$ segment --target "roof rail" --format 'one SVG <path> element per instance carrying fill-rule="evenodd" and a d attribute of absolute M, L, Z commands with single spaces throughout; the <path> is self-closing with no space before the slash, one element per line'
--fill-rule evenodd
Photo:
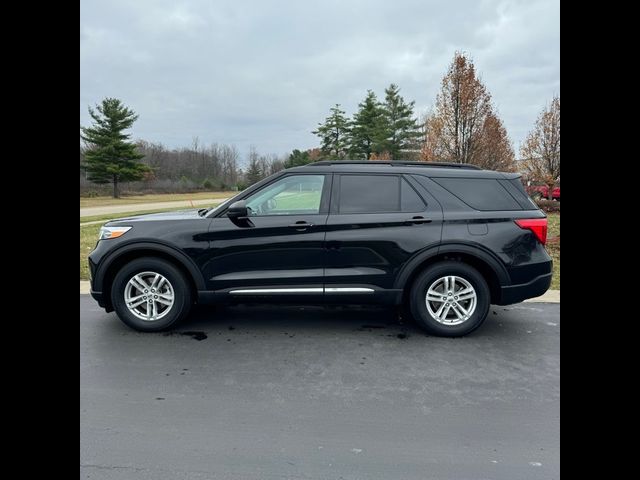
<path fill-rule="evenodd" d="M 457 168 L 462 169 L 483 170 L 478 165 L 467 164 L 448 162 L 432 162 L 410 161 L 396 161 L 392 160 L 388 161 L 381 161 L 375 160 L 369 161 L 335 160 L 337 161 L 324 160 L 306 164 L 305 167 L 335 165 L 373 165 L 404 166 L 438 168 Z"/>

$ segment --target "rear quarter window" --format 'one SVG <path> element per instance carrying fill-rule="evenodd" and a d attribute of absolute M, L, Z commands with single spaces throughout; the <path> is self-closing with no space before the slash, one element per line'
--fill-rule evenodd
<path fill-rule="evenodd" d="M 530 198 L 526 192 L 520 178 L 513 178 L 515 179 L 503 180 L 499 180 L 499 182 L 516 200 L 524 210 L 538 209 L 537 205 Z"/>
<path fill-rule="evenodd" d="M 522 210 L 521 206 L 507 190 L 499 183 L 497 179 L 471 178 L 431 178 L 433 180 L 472 208 L 483 211 L 506 210 Z"/>

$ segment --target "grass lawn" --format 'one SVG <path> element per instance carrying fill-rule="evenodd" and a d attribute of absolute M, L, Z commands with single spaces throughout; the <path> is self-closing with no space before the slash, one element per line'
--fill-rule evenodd
<path fill-rule="evenodd" d="M 238 193 L 234 191 L 225 191 L 223 192 L 203 192 L 180 194 L 152 194 L 146 195 L 124 196 L 118 199 L 107 197 L 80 198 L 80 208 L 91 207 L 114 205 L 121 205 L 146 203 L 193 200 L 200 200 L 222 198 L 230 197 Z"/>
<path fill-rule="evenodd" d="M 92 225 L 80 227 L 80 280 L 89 280 L 89 270 L 87 257 L 96 245 L 99 230 L 102 224 L 96 224 Z"/>
<path fill-rule="evenodd" d="M 553 259 L 553 275 L 551 289 L 560 289 L 560 213 L 548 213 L 548 231 L 546 249 L 547 251 Z"/>

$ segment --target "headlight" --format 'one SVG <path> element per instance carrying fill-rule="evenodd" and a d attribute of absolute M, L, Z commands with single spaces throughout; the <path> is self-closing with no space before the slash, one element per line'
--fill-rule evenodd
<path fill-rule="evenodd" d="M 123 235 L 132 228 L 128 226 L 124 227 L 109 227 L 103 226 L 100 230 L 98 240 L 109 239 L 117 238 Z"/>

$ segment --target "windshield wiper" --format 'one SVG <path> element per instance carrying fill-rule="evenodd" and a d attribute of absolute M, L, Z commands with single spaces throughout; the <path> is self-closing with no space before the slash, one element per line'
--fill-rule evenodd
<path fill-rule="evenodd" d="M 198 214 L 201 216 L 207 215 L 205 214 L 211 209 L 207 208 L 202 208 L 198 210 Z"/>

